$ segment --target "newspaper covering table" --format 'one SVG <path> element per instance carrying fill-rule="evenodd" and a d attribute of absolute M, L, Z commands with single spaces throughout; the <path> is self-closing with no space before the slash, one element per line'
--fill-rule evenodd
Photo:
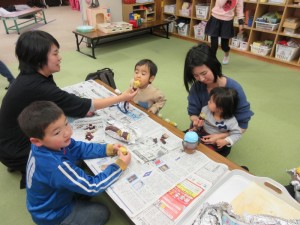
<path fill-rule="evenodd" d="M 101 143 L 122 143 L 132 155 L 132 159 L 127 169 L 115 183 L 110 187 L 106 191 L 121 209 L 122 208 L 129 217 L 135 224 L 148 225 L 162 225 L 185 224 L 186 219 L 191 210 L 195 210 L 202 200 L 216 184 L 220 185 L 220 180 L 224 179 L 230 172 L 227 165 L 215 162 L 199 151 L 197 151 L 193 154 L 187 154 L 183 152 L 182 139 L 175 135 L 157 122 L 149 118 L 148 114 L 130 104 L 125 113 L 123 108 L 124 104 L 120 103 L 107 108 L 96 111 L 94 116 L 80 119 L 72 119 L 71 123 L 73 128 L 74 133 L 73 138 L 81 141 Z M 65 90 L 76 95 L 88 98 L 104 98 L 115 94 L 93 81 L 91 80 L 74 85 L 65 88 Z M 91 170 L 95 174 L 101 173 L 105 166 L 116 161 L 113 156 L 104 158 L 85 160 L 86 163 Z M 120 127 L 130 133 L 131 137 L 127 143 L 113 138 L 105 132 L 105 128 L 109 125 Z M 192 224 L 193 219 L 189 218 L 189 224 Z"/>
<path fill-rule="evenodd" d="M 182 144 L 182 140 L 164 127 L 150 118 L 147 114 L 130 104 L 129 103 L 128 113 L 124 113 L 115 105 L 95 112 L 95 116 L 78 119 L 72 119 L 71 123 L 74 132 L 73 137 L 74 139 L 87 142 L 108 143 L 120 143 L 120 141 L 113 138 L 105 133 L 105 127 L 110 124 L 120 126 L 134 134 L 132 139 L 129 143 L 121 142 L 132 154 L 132 160 L 128 168 L 122 175 L 119 180 L 106 190 L 110 196 L 126 213 L 136 224 L 176 224 L 176 221 L 183 216 L 186 211 L 200 200 L 218 179 L 228 172 L 228 167 L 224 164 L 217 163 L 211 160 L 204 154 L 198 151 L 194 154 L 187 154 L 183 151 Z M 89 98 L 105 98 L 115 94 L 91 80 L 64 88 L 64 90 L 79 96 Z M 108 165 L 116 160 L 110 157 L 86 160 L 85 161 L 95 175 L 102 171 L 102 165 Z M 89 140 L 85 137 L 88 132 L 92 132 L 93 138 Z"/>

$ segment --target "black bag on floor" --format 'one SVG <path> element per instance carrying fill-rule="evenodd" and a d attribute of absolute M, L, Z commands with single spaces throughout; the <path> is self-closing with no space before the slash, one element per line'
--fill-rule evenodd
<path fill-rule="evenodd" d="M 50 7 L 55 6 L 60 6 L 61 4 L 61 0 L 45 0 L 46 5 Z"/>
<path fill-rule="evenodd" d="M 114 79 L 114 72 L 109 68 L 104 68 L 100 70 L 98 70 L 93 73 L 89 73 L 86 78 L 85 81 L 90 80 L 100 80 L 108 85 L 114 89 L 116 89 L 116 85 Z"/>

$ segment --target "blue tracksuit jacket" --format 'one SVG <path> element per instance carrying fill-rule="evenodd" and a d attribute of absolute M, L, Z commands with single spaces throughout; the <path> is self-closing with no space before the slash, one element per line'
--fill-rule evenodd
<path fill-rule="evenodd" d="M 116 164 L 112 164 L 106 168 L 103 172 L 95 176 L 88 175 L 80 168 L 75 165 L 76 160 L 104 157 L 106 157 L 106 144 L 94 144 L 82 142 L 78 142 L 72 139 L 71 144 L 60 151 L 54 151 L 44 147 L 37 147 L 33 144 L 28 161 L 27 168 L 27 185 L 26 189 L 27 193 L 27 208 L 31 215 L 34 222 L 40 225 L 53 225 L 59 223 L 71 213 L 73 205 L 73 197 L 75 193 L 79 193 L 92 196 L 97 194 L 103 191 L 116 181 L 122 172 L 121 168 Z"/>

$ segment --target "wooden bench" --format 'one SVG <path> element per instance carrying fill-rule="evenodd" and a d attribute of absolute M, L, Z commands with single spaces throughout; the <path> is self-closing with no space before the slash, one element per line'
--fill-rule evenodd
<path fill-rule="evenodd" d="M 169 25 L 170 21 L 166 21 L 160 20 L 157 21 L 153 21 L 145 23 L 143 23 L 140 27 L 130 30 L 122 32 L 106 33 L 103 32 L 99 30 L 96 30 L 91 32 L 83 33 L 85 32 L 73 31 L 75 35 L 76 41 L 77 51 L 81 53 L 96 59 L 95 54 L 95 49 L 97 45 L 99 45 L 101 40 L 104 39 L 111 38 L 119 36 L 123 36 L 125 37 L 129 35 L 127 34 L 140 32 L 142 31 L 149 30 L 151 34 L 169 39 Z M 80 48 L 80 43 L 84 43 L 89 46 L 92 50 L 92 54 L 88 54 L 81 51 Z M 154 32 L 153 28 L 161 28 L 161 30 L 159 31 L 163 31 L 163 34 L 160 32 Z"/>
<path fill-rule="evenodd" d="M 46 18 L 44 12 L 42 8 L 29 8 L 31 9 L 21 10 L 23 11 L 18 11 L 7 14 L 1 16 L 1 21 L 2 19 L 5 29 L 6 33 L 9 34 L 9 31 L 16 30 L 18 34 L 20 34 L 20 30 L 23 28 L 30 26 L 31 26 L 40 22 L 44 22 L 45 25 L 47 23 Z M 13 20 L 14 24 L 13 26 L 8 26 L 6 22 L 8 21 L 6 20 Z M 26 19 L 25 21 L 19 21 L 19 19 L 25 19 L 23 18 L 28 16 L 32 16 L 34 17 L 30 19 Z M 41 17 L 37 16 L 38 13 L 41 13 Z"/>

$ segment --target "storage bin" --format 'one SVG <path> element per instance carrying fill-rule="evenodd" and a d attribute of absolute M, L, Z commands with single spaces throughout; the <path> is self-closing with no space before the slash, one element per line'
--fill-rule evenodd
<path fill-rule="evenodd" d="M 231 40 L 231 44 L 230 47 L 245 51 L 248 49 L 248 43 L 247 41 L 243 41 L 236 38 L 232 38 Z"/>
<path fill-rule="evenodd" d="M 136 0 L 136 3 L 140 3 L 140 4 L 153 2 L 153 0 Z"/>
<path fill-rule="evenodd" d="M 175 17 L 173 16 L 166 18 L 165 21 L 170 21 L 168 28 L 168 32 L 174 32 L 174 29 L 176 24 Z M 167 27 L 165 24 L 165 29 Z"/>
<path fill-rule="evenodd" d="M 200 24 L 194 26 L 194 37 L 197 39 L 201 40 L 205 40 L 205 30 L 206 22 L 203 22 L 199 23 Z"/>
<path fill-rule="evenodd" d="M 299 46 L 298 48 L 282 45 L 278 44 L 276 44 L 276 49 L 275 58 L 277 58 L 286 61 L 291 61 L 296 58 L 299 57 L 300 50 Z"/>
<path fill-rule="evenodd" d="M 250 44 L 251 50 L 251 52 L 257 54 L 261 55 L 266 56 L 269 54 L 270 54 L 271 50 L 272 49 L 265 46 L 261 46 L 259 47 L 251 45 Z"/>
<path fill-rule="evenodd" d="M 209 8 L 210 5 L 208 4 L 199 4 L 195 6 L 196 8 L 196 18 L 201 19 L 207 19 Z"/>
<path fill-rule="evenodd" d="M 240 41 L 239 49 L 245 51 L 248 49 L 248 42 L 244 41 Z"/>
<path fill-rule="evenodd" d="M 165 5 L 164 8 L 164 13 L 176 14 L 175 13 L 176 5 L 174 4 L 172 5 Z"/>
<path fill-rule="evenodd" d="M 285 0 L 268 0 L 268 3 L 279 4 L 285 4 Z"/>
<path fill-rule="evenodd" d="M 255 21 L 256 25 L 256 28 L 264 30 L 268 30 L 273 31 L 277 30 L 279 26 L 279 23 L 274 24 L 270 23 L 261 22 L 257 21 Z"/>
<path fill-rule="evenodd" d="M 240 40 L 236 39 L 237 38 L 232 38 L 231 43 L 231 47 L 235 48 L 239 48 L 240 46 Z"/>
<path fill-rule="evenodd" d="M 189 9 L 180 9 L 179 12 L 180 15 L 183 16 L 189 17 L 190 16 L 191 10 Z"/>
<path fill-rule="evenodd" d="M 189 32 L 189 24 L 185 24 L 182 26 L 177 26 L 177 30 L 178 34 L 184 36 L 188 36 Z"/>

